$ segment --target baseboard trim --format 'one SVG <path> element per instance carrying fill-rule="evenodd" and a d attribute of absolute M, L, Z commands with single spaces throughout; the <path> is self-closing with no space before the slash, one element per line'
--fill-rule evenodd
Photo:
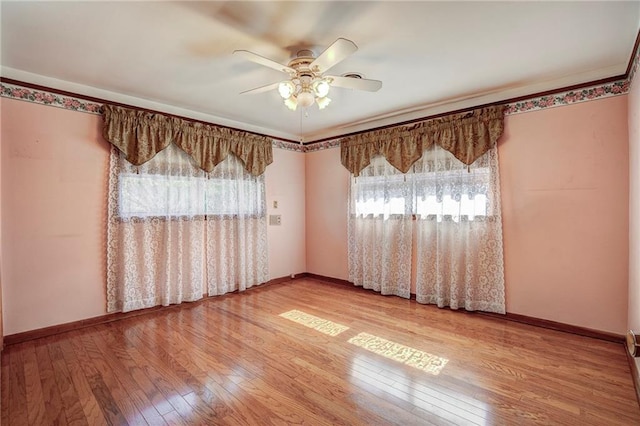
<path fill-rule="evenodd" d="M 476 311 L 464 311 L 471 313 L 524 324 L 565 332 L 572 334 L 618 343 L 622 343 L 626 340 L 623 335 L 607 332 L 595 330 L 578 326 L 512 313 L 500 314 L 491 313 Z M 347 280 L 329 277 L 311 273 L 306 273 L 307 277 L 315 280 L 345 285 L 353 287 L 357 289 L 362 289 L 362 287 L 355 286 L 353 283 Z M 415 300 L 415 294 L 411 294 L 410 300 Z M 364 291 L 374 291 L 368 289 Z"/>
<path fill-rule="evenodd" d="M 532 317 L 513 313 L 499 314 L 484 312 L 476 312 L 481 315 L 539 327 L 568 333 L 617 343 L 624 343 L 625 337 L 619 334 L 596 330 L 564 323 Z"/>
<path fill-rule="evenodd" d="M 316 274 L 314 273 L 307 273 L 306 272 L 305 277 L 319 281 L 321 281 L 333 283 L 343 285 L 351 286 L 352 287 L 359 288 L 361 287 L 356 287 L 353 283 L 347 280 L 330 277 Z"/>
<path fill-rule="evenodd" d="M 160 306 L 124 313 L 114 313 L 72 322 L 4 336 L 4 346 L 7 346 L 71 331 L 124 319 L 182 307 L 192 307 L 196 304 L 221 296 L 211 296 L 192 302 L 167 306 Z M 548 320 L 541 319 L 513 313 L 497 314 L 476 311 L 472 313 L 503 320 L 511 321 L 573 334 L 622 344 L 625 340 L 623 335 L 595 330 Z M 348 286 L 357 291 L 374 292 L 358 286 L 347 280 L 307 272 L 289 276 L 275 278 L 255 288 L 259 288 L 269 285 L 282 283 L 298 279 L 306 278 L 318 281 Z M 637 378 L 639 374 L 634 374 L 634 384 Z M 411 299 L 416 299 L 413 293 Z"/>
<path fill-rule="evenodd" d="M 192 302 L 188 302 L 166 306 L 157 306 L 124 313 L 120 312 L 116 313 L 108 314 L 82 320 L 42 328 L 13 334 L 4 336 L 4 347 L 41 338 L 47 337 L 92 326 L 103 324 L 143 315 L 187 307 L 193 307 L 208 300 L 223 296 L 206 296 L 199 300 Z M 277 284 L 293 280 L 290 276 L 286 276 L 269 280 L 269 281 L 251 289 L 258 289 L 268 285 Z M 302 276 L 300 273 L 297 277 Z M 227 293 L 232 294 L 237 292 Z"/>
<path fill-rule="evenodd" d="M 638 366 L 636 360 L 629 352 L 627 345 L 625 340 L 625 350 L 630 367 L 633 384 L 636 392 L 636 396 L 639 404 L 640 404 L 640 371 L 638 370 Z"/>

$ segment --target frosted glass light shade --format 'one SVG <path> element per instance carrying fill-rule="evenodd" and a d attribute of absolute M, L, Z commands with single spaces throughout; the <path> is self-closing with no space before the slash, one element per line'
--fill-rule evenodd
<path fill-rule="evenodd" d="M 298 94 L 297 99 L 298 104 L 302 107 L 307 107 L 313 104 L 315 99 L 313 94 L 311 92 L 307 91 L 302 91 L 302 92 Z"/>
<path fill-rule="evenodd" d="M 317 97 L 322 98 L 326 97 L 327 96 L 329 92 L 330 86 L 325 80 L 319 80 L 314 83 L 313 88 L 315 93 Z"/>
<path fill-rule="evenodd" d="M 285 105 L 291 110 L 295 111 L 297 109 L 297 105 L 298 103 L 295 96 L 292 96 L 290 97 L 284 101 Z"/>
<path fill-rule="evenodd" d="M 278 86 L 278 89 L 279 93 L 283 99 L 289 99 L 295 91 L 295 87 L 292 82 L 288 81 L 283 81 L 285 82 L 281 82 Z"/>
<path fill-rule="evenodd" d="M 317 103 L 320 110 L 324 109 L 327 105 L 328 106 L 331 101 L 331 99 L 327 97 L 316 98 L 316 103 Z"/>

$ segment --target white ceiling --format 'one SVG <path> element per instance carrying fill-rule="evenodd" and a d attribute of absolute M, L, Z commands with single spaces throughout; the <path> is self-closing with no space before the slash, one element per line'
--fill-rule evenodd
<path fill-rule="evenodd" d="M 640 2 L 289 2 L 5 2 L 1 3 L 1 57 L 3 77 L 208 121 L 287 139 L 309 141 L 467 107 L 624 74 L 640 24 Z M 233 50 L 246 49 L 285 64 L 301 47 L 311 47 L 317 55 L 340 36 L 357 43 L 360 50 L 330 70 L 335 75 L 354 71 L 383 82 L 382 90 L 372 93 L 332 88 L 332 103 L 321 112 L 315 105 L 303 112 L 287 110 L 276 91 L 252 95 L 239 95 L 242 91 L 284 79 L 284 74 L 232 55 Z"/>

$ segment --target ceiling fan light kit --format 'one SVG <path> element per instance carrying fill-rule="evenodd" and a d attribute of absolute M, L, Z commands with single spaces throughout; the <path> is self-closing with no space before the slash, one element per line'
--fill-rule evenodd
<path fill-rule="evenodd" d="M 324 109 L 330 103 L 331 99 L 327 97 L 330 87 L 330 83 L 325 79 L 316 78 L 312 80 L 310 76 L 303 75 L 301 78 L 294 78 L 291 80 L 280 82 L 278 86 L 278 92 L 283 99 L 286 106 L 292 110 L 296 110 L 298 105 L 305 108 L 311 106 L 315 101 L 320 109 Z"/>
<path fill-rule="evenodd" d="M 316 58 L 311 50 L 301 50 L 286 66 L 246 50 L 235 50 L 234 54 L 242 56 L 251 61 L 289 74 L 289 80 L 276 83 L 249 90 L 241 93 L 257 94 L 276 88 L 283 99 L 286 107 L 295 111 L 298 106 L 306 108 L 316 103 L 319 109 L 324 109 L 332 101 L 328 96 L 332 86 L 375 92 L 380 89 L 382 85 L 381 81 L 365 79 L 360 75 L 356 78 L 350 75 L 338 76 L 322 75 L 327 71 L 357 50 L 357 46 L 351 41 L 340 37 L 320 55 Z"/>

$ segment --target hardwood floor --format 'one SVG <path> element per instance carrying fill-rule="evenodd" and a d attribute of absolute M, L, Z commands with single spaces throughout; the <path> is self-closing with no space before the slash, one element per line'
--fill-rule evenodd
<path fill-rule="evenodd" d="M 450 311 L 358 289 L 306 279 L 300 279 L 110 323 L 6 347 L 2 355 L 2 425 L 83 424 L 87 425 L 276 424 L 361 424 L 512 425 L 516 424 L 605 425 L 640 425 L 640 414 L 623 345 L 468 313 Z"/>

